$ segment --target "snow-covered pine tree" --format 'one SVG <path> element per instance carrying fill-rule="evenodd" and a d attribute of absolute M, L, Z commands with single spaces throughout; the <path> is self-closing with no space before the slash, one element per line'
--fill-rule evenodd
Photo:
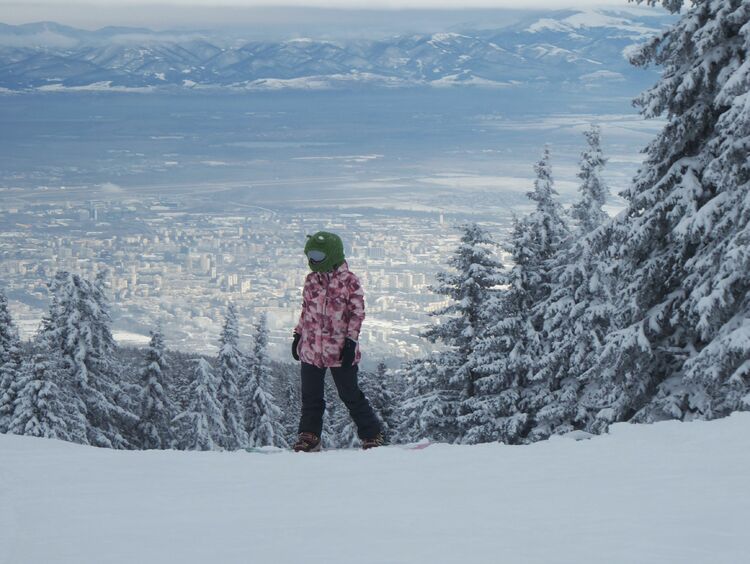
<path fill-rule="evenodd" d="M 391 388 L 391 377 L 389 372 L 385 363 L 381 361 L 377 364 L 375 373 L 365 372 L 362 381 L 362 388 L 383 426 L 383 434 L 389 442 L 392 435 L 397 426 L 395 418 L 395 397 Z"/>
<path fill-rule="evenodd" d="M 456 418 L 461 396 L 460 388 L 451 381 L 455 370 L 461 366 L 459 356 L 451 350 L 430 353 L 424 357 L 405 362 L 399 371 L 406 385 L 406 391 L 398 407 L 397 416 L 399 423 L 395 436 L 399 442 L 407 443 L 427 439 L 440 442 L 454 442 L 460 438 Z"/>
<path fill-rule="evenodd" d="M 335 437 L 333 443 L 336 448 L 354 448 L 359 444 L 359 440 L 356 426 L 352 420 L 345 405 L 338 399 L 334 399 L 331 403 L 335 402 L 336 406 L 334 411 L 335 417 L 331 425 Z"/>
<path fill-rule="evenodd" d="M 289 374 L 285 374 L 282 383 L 280 408 L 282 412 L 280 420 L 284 431 L 284 437 L 288 439 L 297 436 L 301 410 L 301 394 L 299 378 L 295 375 Z"/>
<path fill-rule="evenodd" d="M 541 396 L 544 404 L 538 408 L 530 435 L 533 440 L 586 427 L 589 415 L 584 406 L 586 402 L 582 395 L 585 388 L 589 371 L 599 356 L 601 346 L 614 314 L 610 292 L 610 267 L 604 259 L 609 238 L 608 216 L 602 209 L 609 191 L 601 175 L 606 162 L 601 149 L 599 127 L 593 126 L 589 131 L 584 132 L 588 145 L 581 156 L 579 177 L 582 181 L 579 190 L 581 194 L 580 199 L 572 208 L 572 216 L 578 221 L 577 238 L 573 244 L 562 248 L 551 261 L 552 286 L 549 298 L 537 304 L 535 314 L 543 319 L 543 337 L 537 363 L 537 377 L 544 392 Z"/>
<path fill-rule="evenodd" d="M 476 370 L 480 377 L 477 383 L 479 395 L 472 400 L 470 428 L 463 440 L 467 443 L 499 441 L 509 444 L 517 444 L 523 442 L 529 430 L 531 417 L 526 399 L 526 389 L 533 377 L 536 358 L 533 353 L 539 350 L 538 334 L 532 323 L 531 313 L 534 303 L 534 280 L 525 269 L 528 259 L 523 245 L 528 234 L 524 221 L 515 218 L 511 239 L 506 248 L 515 264 L 506 275 L 505 288 L 492 295 L 485 310 L 487 330 L 477 343 L 475 349 Z"/>
<path fill-rule="evenodd" d="M 556 193 L 551 173 L 549 148 L 545 147 L 542 158 L 534 167 L 535 173 L 534 190 L 526 195 L 536 203 L 536 209 L 523 219 L 515 219 L 510 239 L 506 247 L 515 266 L 499 280 L 506 288 L 492 293 L 484 312 L 487 331 L 475 346 L 475 363 L 481 378 L 476 384 L 479 392 L 472 402 L 470 413 L 470 429 L 465 438 L 465 442 L 480 442 L 497 440 L 510 444 L 524 442 L 533 425 L 533 417 L 536 411 L 548 401 L 548 392 L 536 365 L 542 348 L 544 318 L 535 307 L 548 298 L 553 286 L 552 261 L 569 242 L 569 231 L 560 206 L 554 197 Z"/>
<path fill-rule="evenodd" d="M 6 433 L 10 426 L 14 408 L 14 404 L 20 383 L 22 361 L 18 331 L 12 319 L 5 294 L 0 290 L 0 433 Z"/>
<path fill-rule="evenodd" d="M 557 192 L 552 178 L 549 147 L 545 146 L 542 157 L 534 166 L 535 175 L 534 190 L 527 193 L 528 198 L 536 203 L 535 210 L 519 221 L 515 221 L 510 243 L 505 248 L 512 255 L 514 263 L 518 268 L 514 268 L 515 274 L 511 273 L 510 281 L 525 292 L 530 303 L 536 304 L 544 300 L 551 294 L 553 262 L 558 253 L 569 244 L 570 232 L 561 207 L 556 198 Z M 541 330 L 542 320 L 538 315 L 533 315 L 532 321 L 536 330 Z M 510 282 L 506 277 L 504 284 Z"/>
<path fill-rule="evenodd" d="M 451 374 L 446 381 L 440 384 L 458 392 L 455 398 L 458 404 L 450 407 L 449 411 L 455 415 L 457 440 L 463 437 L 471 423 L 463 417 L 470 413 L 469 405 L 476 394 L 476 381 L 479 376 L 476 370 L 474 352 L 478 340 L 485 332 L 484 312 L 489 291 L 502 281 L 501 273 L 502 265 L 492 254 L 492 247 L 497 245 L 483 228 L 474 223 L 457 226 L 462 233 L 459 245 L 447 262 L 455 272 L 438 272 L 437 277 L 438 283 L 431 286 L 431 291 L 451 298 L 448 305 L 430 314 L 441 318 L 441 322 L 428 328 L 423 334 L 426 339 L 449 348 L 444 354 L 433 356 L 430 361 L 444 364 Z M 447 398 L 453 394 L 443 393 L 436 397 Z M 419 369 L 411 377 L 419 379 Z M 436 384 L 441 379 L 436 375 Z"/>
<path fill-rule="evenodd" d="M 218 441 L 223 448 L 231 450 L 248 447 L 248 438 L 240 394 L 239 383 L 244 370 L 243 355 L 239 348 L 239 331 L 236 308 L 230 303 L 227 310 L 224 326 L 220 338 L 220 348 L 217 361 L 218 365 L 217 373 L 219 385 L 217 398 L 222 407 L 222 412 L 225 423 L 226 435 Z"/>
<path fill-rule="evenodd" d="M 167 362 L 166 364 L 164 338 L 160 329 L 151 331 L 149 347 L 146 352 L 145 366 L 140 373 L 139 421 L 137 425 L 138 445 L 141 449 L 162 449 L 169 448 L 172 443 L 172 436 L 171 423 L 175 415 L 176 407 L 167 393 L 168 385 L 166 381 Z"/>
<path fill-rule="evenodd" d="M 88 441 L 91 445 L 115 448 L 125 448 L 129 445 L 126 436 L 131 433 L 137 422 L 137 416 L 123 406 L 126 398 L 118 380 L 119 373 L 113 355 L 116 346 L 110 330 L 110 320 L 104 284 L 104 274 L 100 272 L 93 283 L 75 274 L 62 271 L 57 273 L 50 286 L 53 297 L 49 313 L 43 323 L 43 339 L 62 356 L 64 368 L 69 372 L 73 395 L 82 401 L 88 423 L 87 435 Z"/>
<path fill-rule="evenodd" d="M 217 398 L 219 382 L 206 358 L 201 357 L 194 360 L 194 373 L 189 396 L 190 398 L 188 408 L 173 419 L 173 426 L 176 437 L 176 446 L 181 449 L 188 450 L 221 450 L 221 439 L 226 436 L 226 428 L 221 405 Z"/>
<path fill-rule="evenodd" d="M 645 117 L 666 116 L 667 124 L 646 150 L 647 156 L 631 187 L 623 193 L 629 205 L 615 223 L 613 259 L 617 264 L 618 329 L 609 333 L 597 372 L 603 389 L 595 430 L 604 428 L 614 420 L 652 421 L 665 418 L 718 417 L 749 406 L 745 403 L 750 384 L 750 260 L 750 182 L 750 66 L 747 61 L 750 44 L 750 4 L 745 0 L 696 0 L 681 12 L 678 22 L 633 52 L 630 61 L 639 66 L 658 65 L 665 69 L 659 82 L 635 101 Z M 684 3 L 680 0 L 650 0 L 648 4 L 660 4 L 678 14 Z"/>
<path fill-rule="evenodd" d="M 603 224 L 609 217 L 603 209 L 609 192 L 608 186 L 603 178 L 603 169 L 607 161 L 603 154 L 601 147 L 601 135 L 600 126 L 592 125 L 589 130 L 583 132 L 589 146 L 582 152 L 580 160 L 580 170 L 577 176 L 582 180 L 579 187 L 580 199 L 572 206 L 571 215 L 577 222 L 580 235 L 589 233 Z"/>
<path fill-rule="evenodd" d="M 169 391 L 170 398 L 178 413 L 185 410 L 189 403 L 189 396 L 192 379 L 192 367 L 193 359 L 186 353 L 175 350 L 170 352 L 169 364 L 167 368 L 168 373 Z"/>
<path fill-rule="evenodd" d="M 50 348 L 43 336 L 37 339 L 35 354 L 23 364 L 15 405 L 9 431 L 15 434 L 64 440 L 79 443 L 87 443 L 87 421 L 84 415 L 85 407 L 80 399 L 74 395 L 69 376 L 59 351 Z"/>
<path fill-rule="evenodd" d="M 551 159 L 549 146 L 544 146 L 542 158 L 534 166 L 535 177 L 533 190 L 527 193 L 528 198 L 536 203 L 536 209 L 528 216 L 524 220 L 526 231 L 523 241 L 528 252 L 527 271 L 533 266 L 534 275 L 538 282 L 534 287 L 536 293 L 535 297 L 548 295 L 551 276 L 549 262 L 569 241 L 570 235 L 568 226 L 559 203 L 555 197 L 558 193 L 555 189 L 551 169 Z"/>
<path fill-rule="evenodd" d="M 284 448 L 289 446 L 281 419 L 281 411 L 277 404 L 272 392 L 271 369 L 267 350 L 268 342 L 268 332 L 266 314 L 262 313 L 255 327 L 255 339 L 252 358 L 249 363 L 247 379 L 243 391 L 243 396 L 245 404 L 245 422 L 250 446 L 275 446 Z"/>

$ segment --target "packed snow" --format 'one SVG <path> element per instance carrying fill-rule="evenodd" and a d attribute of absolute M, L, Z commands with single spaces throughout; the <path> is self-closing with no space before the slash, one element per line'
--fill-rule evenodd
<path fill-rule="evenodd" d="M 645 425 L 615 424 L 609 434 L 581 441 L 582 435 L 559 437 L 526 446 L 507 446 L 494 443 L 469 446 L 434 445 L 419 451 L 396 446 L 370 450 L 343 450 L 306 454 L 269 450 L 270 454 L 238 452 L 117 451 L 16 435 L 0 435 L 0 560 L 3 564 L 198 563 L 423 563 L 634 564 L 735 564 L 747 561 L 747 517 L 750 513 L 749 447 L 750 413 L 736 413 L 723 420 L 682 423 L 674 421 Z"/>

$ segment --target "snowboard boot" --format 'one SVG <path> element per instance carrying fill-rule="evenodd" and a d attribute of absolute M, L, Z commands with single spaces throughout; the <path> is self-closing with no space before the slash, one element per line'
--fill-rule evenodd
<path fill-rule="evenodd" d="M 383 434 L 379 432 L 376 436 L 372 438 L 362 439 L 361 442 L 361 448 L 364 450 L 384 445 L 385 442 Z"/>
<path fill-rule="evenodd" d="M 321 443 L 320 438 L 315 433 L 309 432 L 303 432 L 299 433 L 297 442 L 293 446 L 294 452 L 319 452 L 321 449 Z"/>

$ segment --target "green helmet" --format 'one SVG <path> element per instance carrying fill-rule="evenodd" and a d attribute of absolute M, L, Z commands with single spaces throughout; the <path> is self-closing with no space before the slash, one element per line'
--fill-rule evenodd
<path fill-rule="evenodd" d="M 315 272 L 326 272 L 334 269 L 345 260 L 343 243 L 340 237 L 333 233 L 320 231 L 312 235 L 307 235 L 307 240 L 304 250 L 310 269 Z"/>

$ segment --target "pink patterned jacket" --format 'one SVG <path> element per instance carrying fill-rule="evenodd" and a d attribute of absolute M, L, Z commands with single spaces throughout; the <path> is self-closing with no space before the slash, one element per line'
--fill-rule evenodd
<path fill-rule="evenodd" d="M 320 367 L 341 367 L 340 357 L 346 337 L 358 342 L 361 325 L 365 317 L 364 300 L 364 292 L 357 276 L 348 269 L 348 265 L 345 260 L 339 267 L 330 272 L 310 272 L 306 278 L 303 291 L 302 310 L 299 321 L 294 331 L 302 336 L 297 351 L 301 361 Z M 353 364 L 357 364 L 362 356 L 357 343 Z"/>

